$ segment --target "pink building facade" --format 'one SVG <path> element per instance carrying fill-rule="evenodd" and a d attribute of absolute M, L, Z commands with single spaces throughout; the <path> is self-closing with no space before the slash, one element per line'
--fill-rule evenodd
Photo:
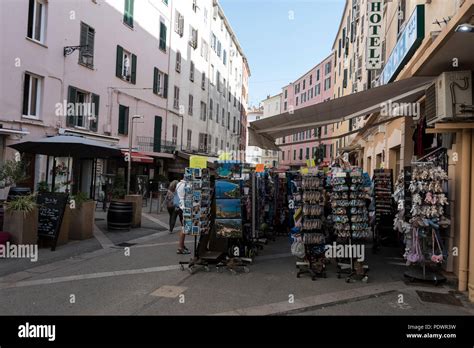
<path fill-rule="evenodd" d="M 282 88 L 282 92 L 281 103 L 282 113 L 288 112 L 329 100 L 333 95 L 333 75 L 334 57 L 331 53 L 331 55 L 318 64 L 305 74 L 290 84 Z M 278 143 L 281 150 L 278 163 L 282 166 L 298 167 L 306 164 L 307 159 L 319 159 L 325 161 L 330 161 L 330 156 L 332 152 L 332 145 L 330 140 L 315 140 L 322 138 L 327 138 L 331 136 L 333 131 L 333 125 L 328 125 L 278 139 Z"/>

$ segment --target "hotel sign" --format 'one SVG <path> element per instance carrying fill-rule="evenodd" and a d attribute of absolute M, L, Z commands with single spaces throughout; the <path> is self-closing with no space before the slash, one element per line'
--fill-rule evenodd
<path fill-rule="evenodd" d="M 403 31 L 400 35 L 396 45 L 389 57 L 381 74 L 380 79 L 380 84 L 386 84 L 394 80 L 412 56 L 423 40 L 425 35 L 424 10 L 424 5 L 417 5 L 414 11 L 406 23 L 406 25 Z"/>
<path fill-rule="evenodd" d="M 374 70 L 382 68 L 382 42 L 383 4 L 383 0 L 368 0 L 368 11 L 367 15 L 368 23 L 367 49 L 366 58 L 366 66 L 367 70 Z"/>

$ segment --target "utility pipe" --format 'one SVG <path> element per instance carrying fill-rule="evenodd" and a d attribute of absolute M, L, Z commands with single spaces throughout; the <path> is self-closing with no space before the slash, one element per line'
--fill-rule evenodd
<path fill-rule="evenodd" d="M 471 156 L 471 169 L 470 173 L 471 177 L 471 185 L 470 190 L 471 194 L 470 197 L 471 201 L 470 202 L 470 225 L 469 248 L 469 261 L 468 284 L 468 293 L 470 302 L 474 302 L 474 174 L 473 176 L 474 170 L 474 161 Z M 474 131 L 471 130 L 471 145 L 474 144 Z"/>
<path fill-rule="evenodd" d="M 461 182 L 460 217 L 460 229 L 459 252 L 459 274 L 458 291 L 467 291 L 468 274 L 469 230 L 469 218 L 470 208 L 469 204 L 470 196 L 470 186 L 471 182 L 470 178 L 471 160 L 471 134 L 470 129 L 463 129 L 462 136 Z"/>

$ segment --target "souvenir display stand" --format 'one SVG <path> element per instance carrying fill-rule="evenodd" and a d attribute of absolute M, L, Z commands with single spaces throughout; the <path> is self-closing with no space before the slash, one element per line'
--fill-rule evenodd
<path fill-rule="evenodd" d="M 270 240 L 275 241 L 274 223 L 275 209 L 274 185 L 273 180 L 268 171 L 260 173 L 255 173 L 256 177 L 256 229 L 258 233 L 258 239 L 265 244 Z"/>
<path fill-rule="evenodd" d="M 323 229 L 324 215 L 324 173 L 320 172 L 315 173 L 302 175 L 301 179 L 302 197 L 302 210 L 301 233 L 301 237 L 304 244 L 305 253 L 304 262 L 297 262 L 297 278 L 306 273 L 310 275 L 313 281 L 317 276 L 326 278 L 326 263 L 325 254 L 326 236 Z"/>
<path fill-rule="evenodd" d="M 208 168 L 185 168 L 185 176 L 184 174 L 185 185 L 184 208 L 183 212 L 184 230 L 185 235 L 194 237 L 194 247 L 192 259 L 188 262 L 183 261 L 179 263 L 183 271 L 188 264 L 188 271 L 192 274 L 202 268 L 209 272 L 209 265 L 208 261 L 200 257 L 200 249 L 201 237 L 209 235 L 213 227 L 212 223 L 211 208 L 214 191 L 211 185 L 211 180 Z"/>
<path fill-rule="evenodd" d="M 350 282 L 358 279 L 364 282 L 368 282 L 368 265 L 363 261 L 359 261 L 352 253 L 356 246 L 362 245 L 371 235 L 371 231 L 368 221 L 368 211 L 365 200 L 367 196 L 366 190 L 364 189 L 362 171 L 360 168 L 347 169 L 337 168 L 333 168 L 331 180 L 332 190 L 331 194 L 332 220 L 337 244 L 345 246 L 345 250 L 348 250 L 352 254 L 348 257 L 338 258 L 338 278 L 340 278 L 342 273 L 349 274 L 345 281 Z"/>
<path fill-rule="evenodd" d="M 392 228 L 393 214 L 392 193 L 393 195 L 393 173 L 391 169 L 375 169 L 373 179 L 374 189 L 373 191 L 375 203 L 375 226 L 374 231 L 376 236 L 375 240 L 380 242 L 382 244 L 396 244 L 399 239 L 397 235 L 394 235 L 394 232 Z"/>
<path fill-rule="evenodd" d="M 275 228 L 275 235 L 287 236 L 289 232 L 288 225 L 289 214 L 288 209 L 287 192 L 287 188 L 286 177 L 284 173 L 274 173 L 275 193 L 275 220 L 274 224 Z"/>
<path fill-rule="evenodd" d="M 217 239 L 227 239 L 227 257 L 216 265 L 218 271 L 221 272 L 226 268 L 234 274 L 241 272 L 249 273 L 249 269 L 246 265 L 252 262 L 252 258 L 246 257 L 250 254 L 250 249 L 248 241 L 250 229 L 244 227 L 243 218 L 246 214 L 244 210 L 244 204 L 249 198 L 245 196 L 244 186 L 244 182 L 242 174 L 242 163 L 234 161 L 218 161 L 217 176 L 215 183 L 215 231 Z"/>
<path fill-rule="evenodd" d="M 406 248 L 404 256 L 410 269 L 404 275 L 412 281 L 417 280 L 427 281 L 439 284 L 447 279 L 436 272 L 446 260 L 448 256 L 447 249 L 444 245 L 442 234 L 447 231 L 450 225 L 450 221 L 447 217 L 448 207 L 448 200 L 446 195 L 448 176 L 444 169 L 432 162 L 414 162 L 409 189 L 412 198 L 409 221 L 411 228 L 404 227 Z"/>

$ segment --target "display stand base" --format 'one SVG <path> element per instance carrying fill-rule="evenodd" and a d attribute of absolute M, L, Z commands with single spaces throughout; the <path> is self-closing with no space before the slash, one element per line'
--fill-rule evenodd
<path fill-rule="evenodd" d="M 191 273 L 189 274 L 193 274 L 200 270 L 205 270 L 203 271 L 209 272 L 210 271 L 209 264 L 208 262 L 202 259 L 198 258 L 193 258 L 189 261 L 183 261 L 179 262 L 180 267 L 183 272 L 186 269 Z M 184 266 L 187 265 L 187 268 Z"/>
<path fill-rule="evenodd" d="M 362 274 L 358 274 L 356 270 L 354 269 L 352 264 L 339 262 L 337 265 L 337 278 L 341 278 L 343 274 L 347 274 L 346 281 L 348 283 L 357 281 L 357 280 L 361 281 L 365 283 L 368 282 L 368 276 L 369 266 L 367 265 L 363 265 L 363 272 Z"/>
<path fill-rule="evenodd" d="M 247 263 L 246 260 L 248 260 L 252 261 L 251 259 L 245 258 L 229 258 L 229 259 L 219 262 L 216 266 L 218 273 L 222 273 L 224 269 L 228 269 L 231 273 L 235 275 L 241 273 L 249 273 L 250 271 L 251 270 L 247 267 Z"/>
<path fill-rule="evenodd" d="M 405 272 L 404 276 L 409 279 L 410 282 L 418 281 L 427 282 L 431 282 L 437 285 L 446 281 L 445 277 L 439 274 L 427 270 L 419 269 L 412 269 Z"/>
<path fill-rule="evenodd" d="M 309 274 L 312 280 L 315 281 L 318 277 L 321 278 L 326 278 L 327 276 L 326 270 L 326 266 L 322 261 L 321 264 L 321 269 L 319 270 L 314 269 L 314 266 L 309 263 L 311 262 L 305 261 L 298 261 L 296 262 L 297 274 L 297 278 L 301 278 L 299 277 L 304 274 Z"/>

